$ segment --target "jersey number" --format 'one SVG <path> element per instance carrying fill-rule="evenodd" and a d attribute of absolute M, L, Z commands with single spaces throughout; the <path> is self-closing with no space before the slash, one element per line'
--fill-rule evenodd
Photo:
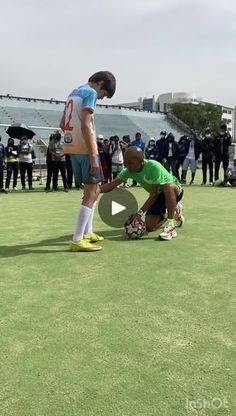
<path fill-rule="evenodd" d="M 66 115 L 68 114 L 68 119 L 65 124 L 65 130 L 70 131 L 72 131 L 74 127 L 70 125 L 71 117 L 72 119 L 73 104 L 73 100 L 69 100 L 66 106 L 67 109 L 66 114 Z M 67 112 L 68 110 L 68 113 Z"/>

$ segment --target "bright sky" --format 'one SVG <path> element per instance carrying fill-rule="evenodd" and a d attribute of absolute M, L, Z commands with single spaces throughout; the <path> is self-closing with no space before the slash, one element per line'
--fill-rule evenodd
<path fill-rule="evenodd" d="M 114 97 L 109 103 L 136 101 L 138 97 L 148 97 L 166 92 L 192 92 L 203 99 L 225 105 L 235 106 L 236 100 L 236 0 L 91 0 L 87 1 L 77 0 L 8 0 L 1 3 L 1 18 L 0 33 L 1 37 L 0 94 L 8 94 L 46 98 L 66 99 L 67 95 L 75 86 L 85 83 L 90 75 L 99 70 L 111 70 L 117 78 L 117 91 Z"/>

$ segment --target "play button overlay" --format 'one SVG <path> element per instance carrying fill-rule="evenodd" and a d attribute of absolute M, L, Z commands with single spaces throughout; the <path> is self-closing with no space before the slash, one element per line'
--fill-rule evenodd
<path fill-rule="evenodd" d="M 104 223 L 109 226 L 115 228 L 120 228 L 124 226 L 124 224 L 130 215 L 137 212 L 138 208 L 138 205 L 136 200 L 132 193 L 124 189 L 117 188 L 108 193 L 102 194 L 98 206 L 98 211 L 101 218 Z"/>
<path fill-rule="evenodd" d="M 126 207 L 114 201 L 112 201 L 112 216 L 117 214 L 121 212 L 126 209 Z"/>

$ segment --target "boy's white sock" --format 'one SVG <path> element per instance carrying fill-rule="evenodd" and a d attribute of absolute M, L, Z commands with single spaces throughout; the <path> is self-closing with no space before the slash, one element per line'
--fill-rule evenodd
<path fill-rule="evenodd" d="M 81 205 L 79 210 L 78 215 L 76 227 L 73 237 L 73 241 L 76 242 L 80 242 L 81 238 L 82 240 L 85 233 L 85 229 L 91 215 L 93 209 L 83 205 Z"/>
<path fill-rule="evenodd" d="M 85 228 L 84 233 L 86 235 L 92 235 L 93 233 L 93 219 L 96 205 L 96 201 L 93 205 L 92 211 L 88 221 Z"/>

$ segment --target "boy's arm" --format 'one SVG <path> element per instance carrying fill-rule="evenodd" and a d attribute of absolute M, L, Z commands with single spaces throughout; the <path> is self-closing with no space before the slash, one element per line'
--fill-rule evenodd
<path fill-rule="evenodd" d="M 82 112 L 81 127 L 82 132 L 87 146 L 88 146 L 89 156 L 90 157 L 91 173 L 92 174 L 94 175 L 98 173 L 99 169 L 100 169 L 97 157 L 98 153 L 96 141 L 96 139 L 93 132 L 91 128 L 91 121 L 92 111 L 84 109 Z"/>
<path fill-rule="evenodd" d="M 106 193 L 111 191 L 118 186 L 124 181 L 119 178 L 117 178 L 112 181 L 112 182 L 104 184 L 100 186 L 100 193 Z"/>

